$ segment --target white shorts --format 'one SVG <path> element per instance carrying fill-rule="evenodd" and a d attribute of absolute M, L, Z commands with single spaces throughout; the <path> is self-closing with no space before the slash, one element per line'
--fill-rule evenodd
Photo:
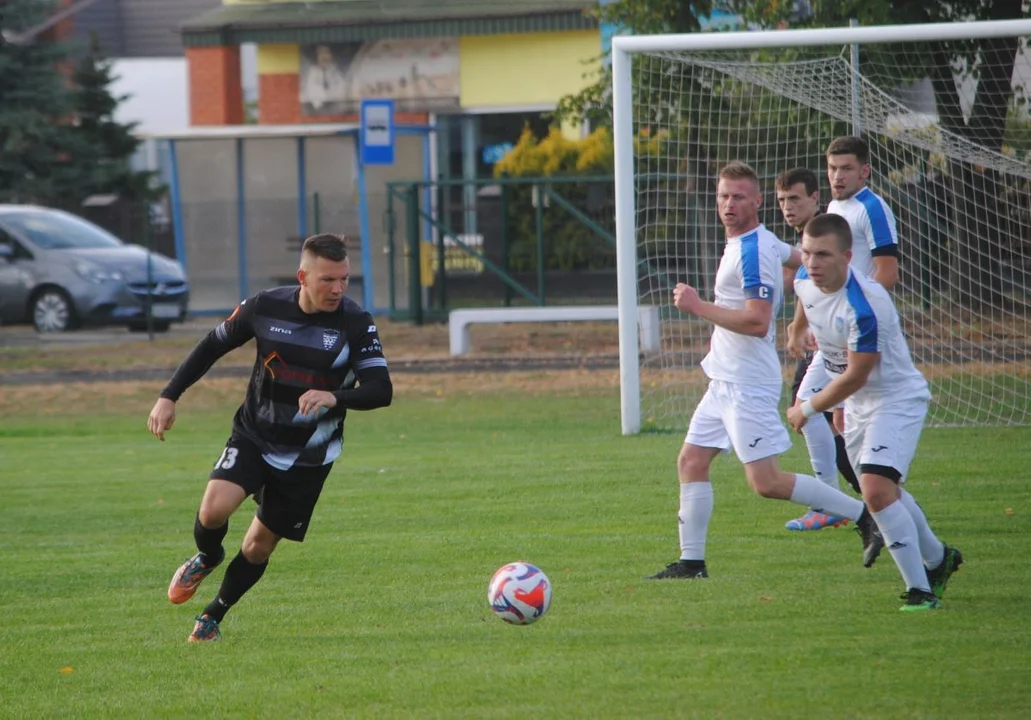
<path fill-rule="evenodd" d="M 850 461 L 857 474 L 861 474 L 864 466 L 878 466 L 891 469 L 898 473 L 900 484 L 904 482 L 916 450 L 928 408 L 927 401 L 916 400 L 885 406 L 869 411 L 856 411 L 846 404 L 844 440 Z"/>
<path fill-rule="evenodd" d="M 711 380 L 706 392 L 692 415 L 685 442 L 700 447 L 716 448 L 727 453 L 732 447 L 742 463 L 752 462 L 783 453 L 792 446 L 779 414 L 780 390 L 742 384 Z"/>
<path fill-rule="evenodd" d="M 818 349 L 814 354 L 800 385 L 796 397 L 799 402 L 811 399 L 817 393 L 827 386 L 833 380 L 825 367 L 823 357 L 821 352 Z"/>

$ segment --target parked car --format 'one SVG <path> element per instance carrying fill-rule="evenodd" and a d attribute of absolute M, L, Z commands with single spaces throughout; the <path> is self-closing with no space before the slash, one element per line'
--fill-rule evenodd
<path fill-rule="evenodd" d="M 185 272 L 176 261 L 137 245 L 125 243 L 98 226 L 69 213 L 44 207 L 0 204 L 0 323 L 32 322 L 40 332 L 60 332 L 82 325 L 122 325 L 134 330 L 146 330 L 146 303 L 150 297 L 154 330 L 166 331 L 171 323 L 184 321 L 188 312 L 189 286 Z"/>

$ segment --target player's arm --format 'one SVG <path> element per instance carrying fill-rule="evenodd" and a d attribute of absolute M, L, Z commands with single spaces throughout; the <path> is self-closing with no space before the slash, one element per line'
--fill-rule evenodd
<path fill-rule="evenodd" d="M 254 337 L 253 320 L 255 310 L 258 300 L 257 296 L 242 302 L 227 319 L 208 333 L 194 348 L 177 369 L 169 382 L 161 392 L 160 397 L 175 401 L 204 375 L 216 361 L 231 351 L 243 345 Z"/>
<path fill-rule="evenodd" d="M 899 280 L 899 272 L 897 252 L 897 246 L 895 246 L 895 255 L 876 255 L 873 257 L 875 268 L 873 279 L 890 291 Z"/>
<path fill-rule="evenodd" d="M 243 345 L 254 336 L 252 320 L 257 301 L 255 297 L 241 303 L 226 320 L 206 335 L 195 347 L 175 372 L 155 403 L 148 418 L 147 425 L 149 431 L 160 440 L 164 442 L 164 433 L 172 428 L 175 420 L 175 404 L 183 393 L 203 376 L 217 360 L 232 350 Z"/>
<path fill-rule="evenodd" d="M 388 406 L 392 403 L 393 388 L 386 361 L 376 327 L 371 316 L 366 313 L 349 328 L 348 339 L 350 346 L 351 370 L 355 373 L 356 382 L 353 386 L 341 388 L 333 393 L 335 404 L 329 411 L 328 417 L 339 417 L 347 410 L 370 410 Z"/>
<path fill-rule="evenodd" d="M 789 288 L 793 288 L 793 281 L 795 272 L 801 265 L 801 254 L 799 250 L 782 241 L 781 246 L 782 271 L 784 288 L 786 294 Z"/>
<path fill-rule="evenodd" d="M 873 279 L 890 291 L 899 280 L 899 268 L 898 264 L 899 252 L 898 239 L 895 218 L 889 207 L 884 202 L 879 202 L 874 205 L 868 207 L 866 218 L 871 255 L 874 261 L 875 269 Z"/>
<path fill-rule="evenodd" d="M 738 269 L 745 303 L 744 309 L 725 308 L 700 299 L 695 289 L 681 283 L 674 289 L 674 302 L 678 309 L 695 315 L 729 331 L 752 337 L 765 337 L 769 331 L 776 294 L 777 277 L 786 258 L 790 257 L 791 247 L 777 240 L 776 252 L 761 251 L 758 242 L 742 243 Z"/>
<path fill-rule="evenodd" d="M 810 398 L 809 403 L 811 411 L 802 410 L 807 417 L 816 414 L 831 411 L 864 386 L 880 360 L 881 352 L 861 352 L 849 350 L 847 356 L 847 366 L 844 372 L 832 380 L 827 386 Z"/>
<path fill-rule="evenodd" d="M 761 286 L 764 296 L 748 297 L 743 310 L 720 307 L 713 303 L 701 300 L 695 289 L 681 282 L 674 290 L 674 304 L 680 310 L 701 318 L 730 331 L 749 336 L 763 337 L 768 333 L 772 312 L 772 289 L 767 286 Z"/>
<path fill-rule="evenodd" d="M 793 320 L 787 327 L 786 349 L 791 356 L 799 358 L 804 357 L 807 349 L 805 340 L 809 325 L 808 320 L 803 308 L 804 304 L 796 292 L 796 297 Z"/>
<path fill-rule="evenodd" d="M 785 276 L 785 287 L 792 281 L 795 273 L 802 263 L 802 259 L 800 250 L 782 241 L 781 240 L 780 245 L 781 260 L 783 267 L 791 272 L 790 277 Z"/>

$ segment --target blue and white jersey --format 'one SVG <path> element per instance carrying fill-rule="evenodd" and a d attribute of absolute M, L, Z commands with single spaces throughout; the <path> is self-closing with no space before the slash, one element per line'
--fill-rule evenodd
<path fill-rule="evenodd" d="M 782 266 L 789 256 L 792 249 L 761 224 L 755 229 L 740 236 L 728 238 L 716 275 L 714 304 L 720 307 L 744 311 L 748 299 L 758 299 L 770 302 L 773 306 L 770 325 L 764 338 L 751 337 L 714 325 L 709 352 L 700 364 L 709 379 L 781 389 L 782 383 L 781 366 L 775 346 L 775 322 L 783 297 L 783 281 Z"/>
<path fill-rule="evenodd" d="M 831 200 L 826 211 L 846 218 L 853 236 L 852 258 L 851 265 L 864 274 L 873 278 L 876 268 L 873 258 L 879 255 L 897 256 L 898 242 L 895 218 L 888 204 L 867 186 L 847 200 Z"/>
<path fill-rule="evenodd" d="M 914 364 L 901 328 L 899 316 L 887 290 L 874 280 L 850 268 L 846 284 L 836 292 L 826 294 L 814 284 L 804 266 L 799 268 L 794 283 L 795 295 L 803 302 L 808 323 L 820 348 L 825 368 L 832 376 L 841 375 L 846 369 L 848 351 L 881 354 L 880 361 L 869 376 L 865 385 L 846 401 L 846 406 L 859 410 L 871 410 L 885 405 L 916 400 L 926 403 L 930 398 L 928 384 Z"/>

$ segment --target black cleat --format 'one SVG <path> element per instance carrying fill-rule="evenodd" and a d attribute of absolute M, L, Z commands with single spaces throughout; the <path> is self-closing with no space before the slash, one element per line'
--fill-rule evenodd
<path fill-rule="evenodd" d="M 869 568 L 874 564 L 884 547 L 884 539 L 870 513 L 864 505 L 862 513 L 856 521 L 856 530 L 861 536 L 863 547 L 863 566 Z"/>
<path fill-rule="evenodd" d="M 934 610 L 940 608 L 940 602 L 933 592 L 929 592 L 915 588 L 911 588 L 901 597 L 907 602 L 899 610 L 906 612 L 916 612 Z"/>
<path fill-rule="evenodd" d="M 962 553 L 958 549 L 945 545 L 943 559 L 939 566 L 931 570 L 927 571 L 928 580 L 933 594 L 940 600 L 945 591 L 948 582 L 951 576 L 963 563 Z"/>
<path fill-rule="evenodd" d="M 669 564 L 661 571 L 653 575 L 647 577 L 644 579 L 690 579 L 709 578 L 705 562 L 679 560 Z"/>

